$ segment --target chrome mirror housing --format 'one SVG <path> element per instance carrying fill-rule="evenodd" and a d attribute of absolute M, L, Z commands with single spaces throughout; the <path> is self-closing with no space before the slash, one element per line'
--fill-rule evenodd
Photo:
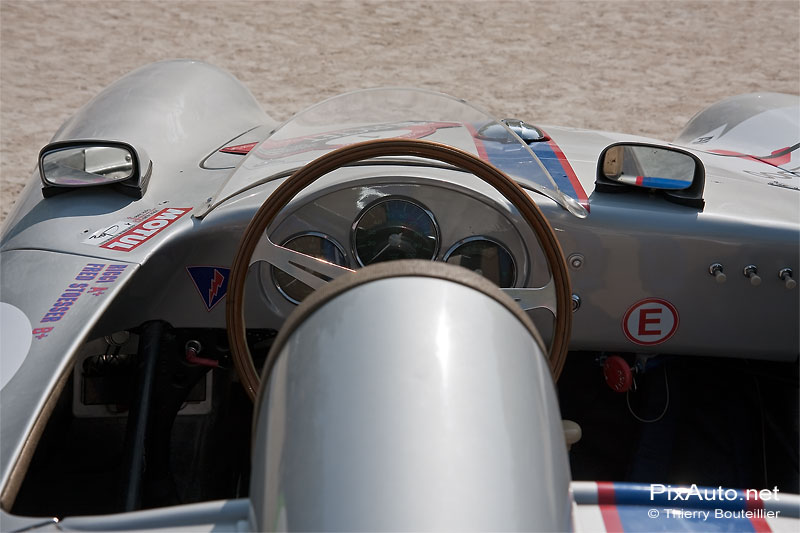
<path fill-rule="evenodd" d="M 143 151 L 123 142 L 86 140 L 54 142 L 44 147 L 39 153 L 39 171 L 43 184 L 42 193 L 46 197 L 80 188 L 112 185 L 123 193 L 139 198 L 144 194 L 150 176 L 152 165 L 150 160 Z"/>

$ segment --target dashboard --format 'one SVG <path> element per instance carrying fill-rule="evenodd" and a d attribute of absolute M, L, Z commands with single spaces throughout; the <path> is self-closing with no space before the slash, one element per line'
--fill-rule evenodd
<path fill-rule="evenodd" d="M 271 240 L 280 245 L 343 267 L 354 269 L 385 261 L 404 259 L 440 261 L 458 265 L 479 273 L 500 287 L 522 287 L 529 281 L 533 257 L 525 244 L 530 235 L 523 236 L 528 230 L 513 207 L 498 195 L 493 198 L 471 188 L 461 187 L 450 182 L 423 178 L 414 179 L 385 176 L 357 184 L 322 190 L 290 205 L 269 230 Z M 286 302 L 295 306 L 312 292 L 311 288 L 276 267 L 262 264 L 259 274 L 262 289 L 268 300 L 282 308 Z"/>

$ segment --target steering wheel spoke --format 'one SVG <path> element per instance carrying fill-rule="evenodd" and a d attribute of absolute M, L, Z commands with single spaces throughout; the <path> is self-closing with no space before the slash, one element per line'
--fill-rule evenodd
<path fill-rule="evenodd" d="M 555 316 L 557 311 L 558 301 L 554 282 L 552 276 L 546 285 L 540 287 L 524 288 L 506 288 L 500 289 L 504 292 L 520 305 L 524 311 L 543 308 L 548 310 Z"/>
<path fill-rule="evenodd" d="M 353 270 L 290 249 L 274 243 L 264 234 L 256 246 L 251 257 L 249 265 L 259 262 L 266 262 L 292 276 L 301 282 L 314 289 L 319 289 L 327 283 L 345 274 L 353 272 Z"/>

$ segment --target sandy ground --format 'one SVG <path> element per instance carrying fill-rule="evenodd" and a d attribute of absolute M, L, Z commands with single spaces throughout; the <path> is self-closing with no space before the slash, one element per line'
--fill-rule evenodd
<path fill-rule="evenodd" d="M 38 150 L 47 143 L 60 124 L 106 85 L 142 64 L 168 58 L 186 57 L 208 61 L 230 71 L 248 86 L 268 114 L 280 120 L 323 98 L 352 89 L 383 85 L 418 86 L 446 92 L 470 100 L 502 116 L 516 116 L 537 123 L 614 130 L 671 140 L 696 111 L 726 96 L 757 91 L 800 93 L 800 1 L 572 1 L 550 2 L 485 1 L 278 2 L 274 1 L 45 1 L 0 0 L 0 220 L 4 219 L 35 164 Z"/>

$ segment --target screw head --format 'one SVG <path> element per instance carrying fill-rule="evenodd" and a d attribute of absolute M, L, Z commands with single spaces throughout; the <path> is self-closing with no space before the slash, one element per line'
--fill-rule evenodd
<path fill-rule="evenodd" d="M 579 269 L 584 265 L 585 259 L 583 255 L 578 253 L 574 253 L 568 257 L 568 262 L 571 268 L 575 270 Z"/>

